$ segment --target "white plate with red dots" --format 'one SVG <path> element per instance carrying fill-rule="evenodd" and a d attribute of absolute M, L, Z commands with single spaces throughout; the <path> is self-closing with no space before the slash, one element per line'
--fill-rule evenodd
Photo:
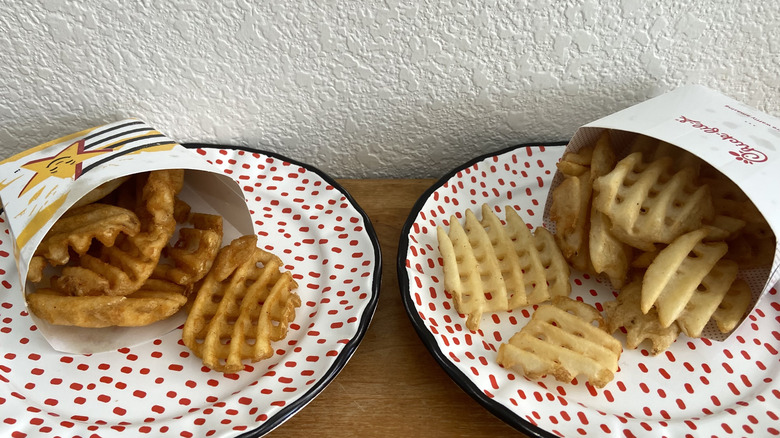
<path fill-rule="evenodd" d="M 11 243 L 4 215 L 0 215 L 0 437 L 45 437 L 68 436 L 132 437 L 145 436 L 208 437 L 261 436 L 277 427 L 316 397 L 347 363 L 365 334 L 376 307 L 379 293 L 381 258 L 377 237 L 365 213 L 335 181 L 315 168 L 272 153 L 239 148 L 185 144 L 237 180 L 244 191 L 261 247 L 279 255 L 296 280 L 302 303 L 285 339 L 274 343 L 275 355 L 264 361 L 246 365 L 243 371 L 231 375 L 211 371 L 181 343 L 181 328 L 152 341 L 110 352 L 87 355 L 72 355 L 55 352 L 38 333 L 28 315 L 18 282 Z"/>
<path fill-rule="evenodd" d="M 486 202 L 503 216 L 503 208 L 510 205 L 533 227 L 543 224 L 544 207 L 558 161 L 564 150 L 563 144 L 544 146 L 524 145 L 476 158 L 445 175 L 420 198 L 412 210 L 402 232 L 397 263 L 401 293 L 409 318 L 426 346 L 438 362 L 456 383 L 487 409 L 507 423 L 530 436 L 670 437 L 729 436 L 780 436 L 780 295 L 775 289 L 753 309 L 743 324 L 724 342 L 687 338 L 682 334 L 665 354 L 652 357 L 644 348 L 623 351 L 614 380 L 601 390 L 585 382 L 561 383 L 550 377 L 530 380 L 498 365 L 496 359 L 498 347 L 520 329 L 529 318 L 531 309 L 522 309 L 483 316 L 479 332 L 472 332 L 465 328 L 464 317 L 456 312 L 444 287 L 436 234 L 436 225 L 448 226 L 450 216 L 454 214 L 462 221 L 464 211 L 471 208 L 479 218 L 481 205 Z M 572 271 L 572 297 L 594 305 L 599 309 L 616 294 L 597 279 Z"/>

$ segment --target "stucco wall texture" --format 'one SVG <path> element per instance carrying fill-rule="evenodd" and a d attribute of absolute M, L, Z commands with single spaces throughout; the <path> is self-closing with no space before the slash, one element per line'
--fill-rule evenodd
<path fill-rule="evenodd" d="M 568 140 L 580 125 L 687 83 L 703 84 L 771 114 L 780 116 L 780 8 L 778 2 L 643 0 L 521 1 L 495 0 L 358 2 L 343 0 L 272 2 L 189 0 L 152 1 L 47 0 L 30 2 L 0 0 L 0 158 L 71 132 L 131 116 L 140 117 L 179 142 L 205 142 L 247 146 L 277 152 L 316 166 L 335 177 L 436 177 L 475 156 L 520 143 Z"/>

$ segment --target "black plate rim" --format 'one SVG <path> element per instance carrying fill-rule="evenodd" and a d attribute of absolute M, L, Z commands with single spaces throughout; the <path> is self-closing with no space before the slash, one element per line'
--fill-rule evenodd
<path fill-rule="evenodd" d="M 351 358 L 364 337 L 373 318 L 378 302 L 381 284 L 382 264 L 382 255 L 377 235 L 369 217 L 349 193 L 332 177 L 316 167 L 271 151 L 256 149 L 244 146 L 214 144 L 206 143 L 181 143 L 186 149 L 229 149 L 261 154 L 285 161 L 304 168 L 316 174 L 343 194 L 347 200 L 363 218 L 365 229 L 371 241 L 376 262 L 373 272 L 373 280 L 371 290 L 371 297 L 367 307 L 361 317 L 356 334 L 346 344 L 334 362 L 321 379 L 314 383 L 310 389 L 269 418 L 261 426 L 236 436 L 242 438 L 256 438 L 269 433 L 289 419 L 317 397 L 337 376 Z"/>
<path fill-rule="evenodd" d="M 522 148 L 559 147 L 568 145 L 568 141 L 540 143 L 524 143 L 481 155 L 458 166 L 446 173 L 424 192 L 418 199 L 412 208 L 402 228 L 398 247 L 397 262 L 397 272 L 401 296 L 405 310 L 415 330 L 423 343 L 438 363 L 455 383 L 464 391 L 490 412 L 507 424 L 530 437 L 547 438 L 560 438 L 556 435 L 543 429 L 520 417 L 508 408 L 487 396 L 462 372 L 456 367 L 438 347 L 437 342 L 415 310 L 415 305 L 411 296 L 409 286 L 409 277 L 406 271 L 406 262 L 409 243 L 409 233 L 416 218 L 431 195 L 439 188 L 459 172 L 489 158 L 505 154 Z"/>

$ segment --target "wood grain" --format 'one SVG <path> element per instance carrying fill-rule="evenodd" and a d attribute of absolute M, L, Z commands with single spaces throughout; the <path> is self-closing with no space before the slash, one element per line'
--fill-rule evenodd
<path fill-rule="evenodd" d="M 431 179 L 405 180 L 338 180 L 368 215 L 377 233 L 382 253 L 382 283 L 378 307 L 365 337 L 352 358 L 338 376 L 309 404 L 267 436 L 292 438 L 333 437 L 482 437 L 525 436 L 495 417 L 457 386 L 432 357 L 415 332 L 406 314 L 401 300 L 396 269 L 396 259 L 401 229 L 412 207 L 421 194 L 436 181 Z"/>

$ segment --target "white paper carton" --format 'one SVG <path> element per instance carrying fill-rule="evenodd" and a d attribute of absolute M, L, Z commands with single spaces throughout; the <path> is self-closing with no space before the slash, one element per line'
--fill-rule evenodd
<path fill-rule="evenodd" d="M 780 231 L 780 192 L 777 188 L 780 180 L 780 120 L 703 86 L 692 85 L 683 87 L 602 118 L 581 127 L 568 144 L 566 151 L 575 151 L 594 143 L 604 129 L 610 129 L 613 144 L 627 144 L 630 136 L 641 134 L 670 143 L 696 154 L 739 185 L 763 215 L 776 237 Z M 753 306 L 780 280 L 780 249 L 775 238 L 775 253 L 772 266 L 740 273 L 750 284 L 753 293 Z M 549 217 L 550 199 L 548 195 L 544 219 L 549 225 L 554 226 Z M 564 178 L 558 171 L 551 186 L 551 192 Z M 703 334 L 714 339 L 725 338 L 711 329 Z"/>
<path fill-rule="evenodd" d="M 234 180 L 222 174 L 194 151 L 185 148 L 138 119 L 129 119 L 89 129 L 43 144 L 0 162 L 0 199 L 12 234 L 15 260 L 23 289 L 19 293 L 28 293 L 35 285 L 26 281 L 30 261 L 36 248 L 55 221 L 83 196 L 102 183 L 124 176 L 147 171 L 165 169 L 186 169 L 184 186 L 178 197 L 192 206 L 192 211 L 223 215 L 224 244 L 241 235 L 253 233 L 252 221 L 240 188 Z M 72 353 L 92 353 L 130 346 L 166 333 L 183 323 L 184 318 L 181 312 L 173 317 L 145 327 L 93 329 L 52 325 L 30 313 L 40 332 L 56 350 Z"/>

